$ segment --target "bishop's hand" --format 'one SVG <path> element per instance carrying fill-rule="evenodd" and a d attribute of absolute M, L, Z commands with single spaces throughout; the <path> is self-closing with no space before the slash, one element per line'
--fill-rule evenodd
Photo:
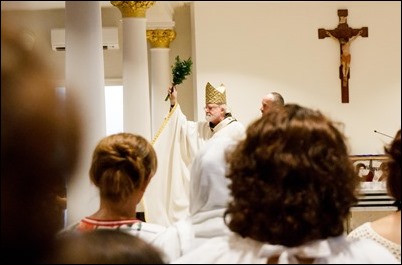
<path fill-rule="evenodd" d="M 168 97 L 170 100 L 171 107 L 172 105 L 173 107 L 176 103 L 177 97 L 177 89 L 175 85 L 172 85 L 172 86 L 168 88 L 168 94 L 165 100 L 167 100 Z"/>

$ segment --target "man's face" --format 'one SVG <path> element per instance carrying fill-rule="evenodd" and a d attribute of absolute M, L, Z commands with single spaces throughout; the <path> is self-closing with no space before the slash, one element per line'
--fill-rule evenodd
<path fill-rule="evenodd" d="M 212 123 L 216 125 L 217 124 L 224 118 L 224 110 L 218 104 L 214 104 L 208 103 L 204 108 L 206 115 L 205 117 L 207 121 Z"/>
<path fill-rule="evenodd" d="M 262 103 L 260 110 L 262 114 L 263 115 L 267 114 L 272 108 L 273 110 L 273 103 L 272 101 L 273 99 L 271 95 L 266 95 L 262 100 L 261 105 Z"/>

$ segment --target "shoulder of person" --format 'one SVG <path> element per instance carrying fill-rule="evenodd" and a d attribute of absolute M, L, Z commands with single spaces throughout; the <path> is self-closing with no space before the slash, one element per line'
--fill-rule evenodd
<path fill-rule="evenodd" d="M 369 222 L 366 222 L 362 224 L 355 228 L 351 231 L 349 233 L 347 236 L 347 239 L 356 238 L 366 237 L 365 235 L 369 233 L 372 230 Z"/>
<path fill-rule="evenodd" d="M 349 240 L 350 248 L 350 252 L 353 257 L 351 258 L 360 263 L 370 264 L 368 263 L 376 264 L 400 264 L 400 261 L 397 260 L 389 250 L 379 243 L 373 240 L 366 238 L 356 238 Z M 350 262 L 353 263 L 355 262 Z"/>

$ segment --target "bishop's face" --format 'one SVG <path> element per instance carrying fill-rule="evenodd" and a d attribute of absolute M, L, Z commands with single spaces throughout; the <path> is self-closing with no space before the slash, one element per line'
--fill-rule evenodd
<path fill-rule="evenodd" d="M 204 108 L 206 115 L 205 117 L 207 121 L 212 123 L 216 125 L 217 124 L 221 121 L 223 120 L 225 114 L 224 111 L 224 109 L 217 104 L 208 103 Z"/>

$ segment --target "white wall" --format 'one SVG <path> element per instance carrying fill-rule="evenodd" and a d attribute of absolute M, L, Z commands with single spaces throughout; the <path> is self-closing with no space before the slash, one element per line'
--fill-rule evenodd
<path fill-rule="evenodd" d="M 179 99 L 184 111 L 190 119 L 196 118 L 203 119 L 204 94 L 206 81 L 216 85 L 223 83 L 228 87 L 228 100 L 235 116 L 246 125 L 259 116 L 260 98 L 269 91 L 277 91 L 283 94 L 287 102 L 294 102 L 310 107 L 317 108 L 335 120 L 344 122 L 346 135 L 349 137 L 352 154 L 376 154 L 383 153 L 382 145 L 391 139 L 373 132 L 377 130 L 393 136 L 400 126 L 401 110 L 401 2 L 358 2 L 350 1 L 334 2 L 330 1 L 316 2 L 197 2 L 175 8 L 174 20 L 176 24 L 177 38 L 171 43 L 170 60 L 173 65 L 175 55 L 179 55 L 183 58 L 192 57 L 194 64 L 193 73 L 179 88 Z M 64 80 L 64 52 L 55 52 L 51 50 L 50 39 L 50 29 L 64 26 L 64 8 L 53 10 L 19 11 L 2 12 L 2 16 L 12 17 L 26 30 L 34 33 L 36 40 L 35 47 L 44 50 L 48 60 L 52 62 L 59 78 Z M 341 104 L 341 88 L 338 76 L 339 58 L 339 44 L 330 38 L 318 39 L 318 28 L 333 29 L 338 25 L 337 9 L 349 9 L 348 23 L 351 28 L 369 27 L 369 38 L 356 38 L 351 47 L 351 76 L 349 81 L 350 95 L 350 104 Z M 104 51 L 105 65 L 105 79 L 121 80 L 122 64 L 121 50 Z M 121 14 L 117 8 L 102 8 L 102 23 L 104 27 L 113 26 L 121 27 Z M 161 102 L 160 108 L 169 109 L 169 102 Z"/>
<path fill-rule="evenodd" d="M 207 82 L 217 85 L 224 83 L 228 89 L 227 96 L 234 115 L 246 125 L 256 118 L 260 117 L 259 109 L 262 96 L 271 91 L 276 91 L 282 94 L 287 102 L 291 102 L 318 109 L 336 121 L 344 122 L 344 130 L 349 140 L 352 154 L 383 154 L 383 144 L 391 140 L 372 131 L 377 130 L 393 136 L 400 127 L 401 115 L 401 2 L 395 2 L 263 2 L 197 2 L 192 3 L 193 34 L 194 83 L 197 90 L 197 117 L 202 119 L 204 115 L 202 108 L 205 103 L 204 87 Z M 339 61 L 339 43 L 330 38 L 318 39 L 318 28 L 333 29 L 337 27 L 339 20 L 337 14 L 337 9 L 349 9 L 348 23 L 351 28 L 369 27 L 369 38 L 358 37 L 351 45 L 351 53 L 352 57 L 349 84 L 349 103 L 341 103 L 341 83 L 338 75 Z"/>

